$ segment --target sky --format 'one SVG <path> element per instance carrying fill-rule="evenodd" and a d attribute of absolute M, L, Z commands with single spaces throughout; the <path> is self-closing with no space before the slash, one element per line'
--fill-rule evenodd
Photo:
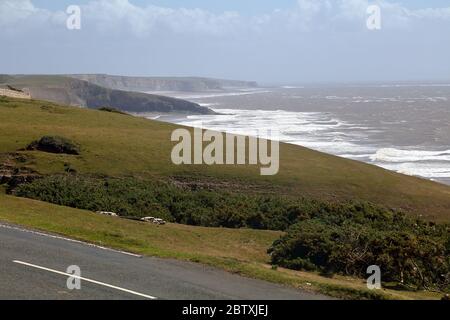
<path fill-rule="evenodd" d="M 377 1 L 359 0 L 57 0 L 0 0 L 0 73 L 25 74 L 98 73 L 149 76 L 201 76 L 232 79 L 253 80 L 263 83 L 280 83 L 289 84 L 317 82 L 424 81 L 450 80 L 450 0 L 381 0 Z M 81 30 L 68 30 L 66 26 L 68 15 L 65 11 L 69 5 L 78 5 L 81 9 Z M 368 17 L 367 8 L 374 3 L 380 7 L 381 30 L 368 30 L 366 23 Z"/>
<path fill-rule="evenodd" d="M 171 7 L 200 8 L 217 13 L 223 11 L 235 11 L 246 14 L 265 13 L 277 9 L 291 9 L 295 4 L 296 0 L 156 0 L 152 1 L 144 0 L 135 0 L 131 3 L 141 6 L 145 6 L 151 4 L 163 7 Z M 421 8 L 436 7 L 446 7 L 450 6 L 450 0 L 402 0 L 395 2 L 405 6 L 416 9 Z M 32 2 L 41 8 L 54 9 L 63 9 L 72 4 L 86 4 L 91 0 L 76 1 L 72 0 L 36 0 Z"/>

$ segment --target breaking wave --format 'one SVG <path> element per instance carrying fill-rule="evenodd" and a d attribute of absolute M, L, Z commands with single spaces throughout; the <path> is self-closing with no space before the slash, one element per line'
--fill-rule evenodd
<path fill-rule="evenodd" d="M 281 110 L 261 110 L 227 109 L 212 108 L 220 114 L 214 115 L 193 115 L 176 121 L 177 124 L 194 127 L 201 127 L 208 129 L 236 134 L 256 136 L 273 139 L 302 146 L 343 157 L 366 162 L 391 170 L 408 175 L 419 176 L 432 179 L 450 179 L 450 150 L 428 150 L 392 148 L 381 148 L 374 143 L 370 143 L 370 132 L 376 132 L 377 128 L 373 128 L 359 124 L 341 120 L 331 113 L 323 112 L 296 112 Z M 267 135 L 272 129 L 272 135 Z M 274 130 L 277 135 L 273 135 Z"/>

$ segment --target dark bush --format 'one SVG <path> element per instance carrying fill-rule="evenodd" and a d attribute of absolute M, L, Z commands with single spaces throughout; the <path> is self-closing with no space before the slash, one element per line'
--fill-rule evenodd
<path fill-rule="evenodd" d="M 108 107 L 101 107 L 97 109 L 97 110 L 106 112 L 122 114 L 123 115 L 129 115 L 129 114 L 120 110 L 116 108 Z"/>
<path fill-rule="evenodd" d="M 15 92 L 23 93 L 23 90 L 19 89 L 16 88 L 9 85 L 7 85 L 7 88 L 12 91 L 17 91 Z"/>
<path fill-rule="evenodd" d="M 342 205 L 331 214 L 326 210 L 318 211 L 311 219 L 298 222 L 289 229 L 286 235 L 277 240 L 269 250 L 273 264 L 297 270 L 309 270 L 314 269 L 320 272 L 331 273 L 338 273 L 363 277 L 367 277 L 366 272 L 368 266 L 377 265 L 381 268 L 383 281 L 390 282 L 396 282 L 418 288 L 426 288 L 437 287 L 448 291 L 450 271 L 450 262 L 449 229 L 448 225 L 438 225 L 409 218 L 403 214 L 385 211 L 371 206 L 359 205 Z"/>
<path fill-rule="evenodd" d="M 312 208 L 317 208 L 319 204 L 309 200 L 273 196 L 249 195 L 221 190 L 192 189 L 179 186 L 169 182 L 143 180 L 132 178 L 110 178 L 102 179 L 77 175 L 72 169 L 68 175 L 49 176 L 18 187 L 14 192 L 18 196 L 28 197 L 62 205 L 95 211 L 112 211 L 124 216 L 134 216 L 138 217 L 155 216 L 166 220 L 185 224 L 214 227 L 244 228 L 284 230 L 297 221 L 297 216 L 308 215 Z"/>
<path fill-rule="evenodd" d="M 78 146 L 68 139 L 58 136 L 45 136 L 38 140 L 33 142 L 27 146 L 26 150 L 36 150 L 45 152 L 61 154 L 78 155 L 80 151 Z"/>

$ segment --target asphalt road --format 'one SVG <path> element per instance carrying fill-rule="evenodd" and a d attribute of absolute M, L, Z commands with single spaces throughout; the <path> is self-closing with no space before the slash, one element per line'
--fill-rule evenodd
<path fill-rule="evenodd" d="M 172 260 L 135 256 L 86 244 L 22 229 L 0 223 L 0 299 L 77 300 L 120 299 L 131 299 L 210 300 L 235 300 L 305 300 L 327 299 L 326 297 L 232 274 L 219 270 L 197 264 Z M 81 271 L 81 290 L 69 290 L 66 285 L 69 276 L 66 272 L 68 267 L 74 265 L 79 266 Z"/>

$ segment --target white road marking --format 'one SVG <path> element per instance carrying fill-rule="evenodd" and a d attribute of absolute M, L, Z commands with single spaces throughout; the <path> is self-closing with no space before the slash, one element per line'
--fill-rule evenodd
<path fill-rule="evenodd" d="M 2 228 L 14 230 L 28 233 L 55 239 L 62 240 L 74 243 L 81 244 L 99 249 L 114 252 L 123 254 L 139 258 L 143 258 L 142 257 L 141 255 L 131 253 L 124 251 L 108 248 L 90 243 L 82 241 L 72 239 L 60 236 L 53 235 L 49 234 L 21 228 L 13 226 L 2 224 L 0 222 L 0 228 Z"/>
<path fill-rule="evenodd" d="M 150 295 L 144 294 L 134 291 L 126 289 L 116 286 L 90 279 L 79 276 L 74 275 L 44 267 L 16 260 L 12 262 L 19 264 L 46 271 L 61 275 L 78 279 L 95 284 L 106 287 L 138 296 L 153 300 L 158 299 L 158 298 Z"/>

